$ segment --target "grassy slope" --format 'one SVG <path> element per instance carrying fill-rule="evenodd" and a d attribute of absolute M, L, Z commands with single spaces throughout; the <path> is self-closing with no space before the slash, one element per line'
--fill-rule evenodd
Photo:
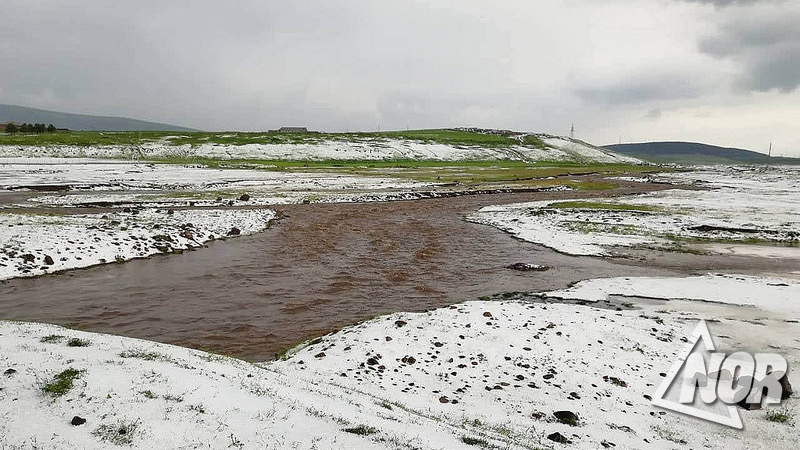
<path fill-rule="evenodd" d="M 443 161 L 421 160 L 328 160 L 218 159 L 198 157 L 149 158 L 149 160 L 158 163 L 202 164 L 210 167 L 227 168 L 254 168 L 266 170 L 307 172 L 320 171 L 369 176 L 386 176 L 427 182 L 454 183 L 488 188 L 511 184 L 517 187 L 541 187 L 556 184 L 564 184 L 564 180 L 543 180 L 550 177 L 596 173 L 612 174 L 653 172 L 655 167 L 626 164 L 612 164 L 553 161 L 526 162 L 509 160 L 493 161 Z M 382 132 L 354 133 L 216 132 L 177 133 L 173 132 L 63 132 L 42 135 L 0 134 L 0 145 L 56 146 L 60 145 L 87 146 L 112 145 L 133 146 L 146 143 L 159 142 L 169 145 L 198 145 L 208 143 L 227 145 L 266 144 L 301 144 L 329 140 L 342 141 L 379 142 L 391 139 L 403 139 L 454 146 L 473 146 L 493 148 L 508 147 L 521 144 L 533 148 L 545 148 L 544 143 L 534 135 L 523 136 L 511 133 L 487 134 L 463 130 L 438 129 Z M 617 186 L 612 182 L 583 182 L 571 184 L 580 189 L 609 189 Z"/>
<path fill-rule="evenodd" d="M 28 145 L 43 146 L 64 145 L 85 146 L 108 145 L 137 145 L 141 143 L 160 142 L 169 145 L 190 145 L 194 146 L 207 143 L 233 145 L 258 144 L 288 144 L 311 143 L 325 140 L 344 141 L 378 141 L 390 139 L 404 139 L 457 146 L 505 147 L 520 144 L 520 140 L 513 135 L 485 134 L 467 131 L 441 129 L 382 132 L 332 133 L 239 132 L 110 132 L 78 131 L 36 135 L 32 134 L 0 134 L 0 145 Z M 544 144 L 534 136 L 524 136 L 523 145 L 539 148 L 543 148 Z"/>

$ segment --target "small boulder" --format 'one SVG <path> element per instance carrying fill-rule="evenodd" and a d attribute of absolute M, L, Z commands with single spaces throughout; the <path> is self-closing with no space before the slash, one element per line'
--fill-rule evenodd
<path fill-rule="evenodd" d="M 399 328 L 404 326 L 408 323 L 407 322 L 402 320 L 399 320 L 395 321 L 395 326 Z"/>
<path fill-rule="evenodd" d="M 82 418 L 78 416 L 74 416 L 71 421 L 71 425 L 75 426 L 79 426 L 84 424 L 88 421 L 84 418 Z"/>
<path fill-rule="evenodd" d="M 557 432 L 547 435 L 547 439 L 551 441 L 563 444 L 567 444 L 572 442 L 571 441 L 561 434 Z"/>
<path fill-rule="evenodd" d="M 4 373 L 4 375 L 9 376 L 9 377 L 12 376 L 18 372 L 14 369 L 12 368 L 8 368 Z"/>
<path fill-rule="evenodd" d="M 579 421 L 578 415 L 570 411 L 564 410 L 562 411 L 557 411 L 553 413 L 553 414 L 560 423 L 565 424 L 572 426 L 577 426 Z"/>
<path fill-rule="evenodd" d="M 247 194 L 246 193 L 242 195 L 239 198 L 240 201 L 249 201 L 251 197 Z"/>
<path fill-rule="evenodd" d="M 32 254 L 24 254 L 20 257 L 26 262 L 31 263 L 35 261 L 35 256 Z"/>
<path fill-rule="evenodd" d="M 241 234 L 241 230 L 236 227 L 232 227 L 228 233 L 226 234 L 229 236 L 237 236 Z"/>
<path fill-rule="evenodd" d="M 54 261 L 52 257 L 48 255 L 45 255 L 44 260 L 45 265 L 53 265 L 54 263 Z"/>

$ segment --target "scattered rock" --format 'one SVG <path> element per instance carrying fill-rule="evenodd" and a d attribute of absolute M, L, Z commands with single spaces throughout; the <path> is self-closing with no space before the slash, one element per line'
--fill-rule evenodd
<path fill-rule="evenodd" d="M 378 364 L 378 360 L 376 358 L 372 357 L 371 357 L 367 359 L 367 364 L 370 365 L 376 365 Z"/>
<path fill-rule="evenodd" d="M 440 403 L 450 403 L 450 400 L 445 396 L 443 396 L 439 398 Z"/>
<path fill-rule="evenodd" d="M 9 377 L 12 376 L 18 372 L 14 369 L 12 368 L 8 368 L 4 373 L 4 375 L 9 376 Z"/>
<path fill-rule="evenodd" d="M 492 317 L 492 313 L 487 311 L 483 313 L 483 316 L 486 317 Z"/>
<path fill-rule="evenodd" d="M 547 435 L 547 439 L 557 443 L 566 444 L 571 443 L 571 441 L 561 434 L 557 432 Z"/>
<path fill-rule="evenodd" d="M 242 195 L 239 198 L 240 201 L 249 201 L 251 197 L 247 194 L 246 193 Z"/>
<path fill-rule="evenodd" d="M 168 215 L 174 215 L 174 209 L 168 209 L 167 212 Z"/>
<path fill-rule="evenodd" d="M 788 374 L 784 374 L 784 375 L 779 381 L 782 388 L 782 392 L 781 399 L 784 400 L 790 398 L 793 393 L 793 390 L 788 378 Z"/>
<path fill-rule="evenodd" d="M 20 257 L 26 262 L 31 263 L 35 261 L 35 256 L 32 254 L 24 254 Z"/>
<path fill-rule="evenodd" d="M 570 411 L 564 410 L 562 411 L 557 411 L 553 413 L 553 414 L 559 422 L 563 424 L 567 424 L 571 426 L 577 426 L 579 421 L 579 417 L 574 413 Z"/>
<path fill-rule="evenodd" d="M 317 354 L 314 356 L 317 358 L 322 358 L 326 356 L 327 355 L 323 352 L 321 352 Z"/>
<path fill-rule="evenodd" d="M 514 270 L 523 271 L 546 271 L 550 269 L 550 267 L 546 265 L 533 264 L 527 263 L 523 263 L 519 262 L 521 263 L 516 263 L 506 266 L 506 268 Z"/>
<path fill-rule="evenodd" d="M 399 328 L 399 327 L 403 327 L 403 326 L 407 325 L 407 322 L 402 320 L 399 320 L 395 321 L 395 326 Z"/>
<path fill-rule="evenodd" d="M 52 257 L 48 255 L 45 255 L 44 260 L 45 265 L 53 265 L 54 263 L 54 261 Z"/>
<path fill-rule="evenodd" d="M 71 421 L 71 425 L 75 426 L 79 426 L 84 424 L 88 421 L 87 420 L 78 416 L 74 416 Z"/>
<path fill-rule="evenodd" d="M 236 227 L 232 227 L 228 233 L 226 234 L 229 236 L 237 236 L 241 234 L 241 230 Z"/>

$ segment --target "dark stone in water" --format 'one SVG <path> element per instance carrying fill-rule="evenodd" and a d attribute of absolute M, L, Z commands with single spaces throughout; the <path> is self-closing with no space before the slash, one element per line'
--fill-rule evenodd
<path fill-rule="evenodd" d="M 515 263 L 506 267 L 509 269 L 521 271 L 546 271 L 550 269 L 550 267 L 545 265 L 534 264 L 526 263 Z"/>

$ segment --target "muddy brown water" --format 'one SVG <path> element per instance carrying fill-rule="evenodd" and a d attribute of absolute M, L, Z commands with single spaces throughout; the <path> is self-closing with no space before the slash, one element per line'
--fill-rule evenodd
<path fill-rule="evenodd" d="M 632 259 L 610 260 L 599 258 L 566 256 L 543 247 L 520 241 L 491 227 L 465 222 L 462 216 L 487 205 L 546 199 L 609 195 L 604 193 L 555 192 L 478 195 L 452 198 L 380 203 L 294 205 L 278 208 L 286 217 L 264 233 L 211 243 L 205 249 L 89 268 L 29 279 L 17 279 L 0 283 L 0 314 L 2 318 L 47 322 L 213 351 L 255 361 L 272 359 L 275 354 L 301 341 L 379 315 L 397 311 L 422 311 L 501 292 L 546 290 L 566 287 L 567 283 L 591 277 L 682 274 L 697 270 L 782 270 L 781 263 L 764 259 L 641 252 Z M 545 272 L 518 272 L 504 267 L 516 261 L 550 265 L 552 269 Z M 648 185 L 632 185 L 613 192 L 617 194 L 663 188 Z"/>

